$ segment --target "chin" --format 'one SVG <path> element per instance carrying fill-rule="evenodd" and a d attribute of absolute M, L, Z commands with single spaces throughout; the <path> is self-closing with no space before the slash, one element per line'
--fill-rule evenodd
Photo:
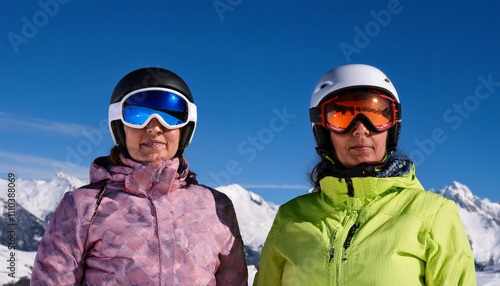
<path fill-rule="evenodd" d="M 371 164 L 380 162 L 380 160 L 373 159 L 369 159 L 363 158 L 365 159 L 356 159 L 352 161 L 352 164 L 348 164 L 352 166 L 351 168 L 360 164 L 366 163 L 367 164 Z"/>

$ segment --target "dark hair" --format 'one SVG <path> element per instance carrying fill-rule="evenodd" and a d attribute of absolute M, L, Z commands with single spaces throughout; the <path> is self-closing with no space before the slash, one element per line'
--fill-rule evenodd
<path fill-rule="evenodd" d="M 312 170 L 309 174 L 309 181 L 316 190 L 320 191 L 320 180 L 326 176 L 325 171 L 324 165 L 322 161 L 320 161 L 314 166 Z"/>
<path fill-rule="evenodd" d="M 124 166 L 124 165 L 119 156 L 120 152 L 121 153 L 118 147 L 119 146 L 115 146 L 111 149 L 109 157 L 111 161 L 114 165 Z"/>
<path fill-rule="evenodd" d="M 320 180 L 324 178 L 329 173 L 328 169 L 331 161 L 325 158 L 327 156 L 336 163 L 337 166 L 343 166 L 338 159 L 336 152 L 334 149 L 333 144 L 329 138 L 326 146 L 330 146 L 330 150 L 326 150 L 322 148 L 318 147 L 316 150 L 318 154 L 319 158 L 319 162 L 314 166 L 312 170 L 309 174 L 309 180 L 310 182 L 316 190 L 320 191 Z"/>

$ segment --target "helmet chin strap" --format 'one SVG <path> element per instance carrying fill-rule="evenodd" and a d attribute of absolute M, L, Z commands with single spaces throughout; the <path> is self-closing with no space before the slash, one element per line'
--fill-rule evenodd
<path fill-rule="evenodd" d="M 316 147 L 316 151 L 321 158 L 322 160 L 326 160 L 330 162 L 334 165 L 338 165 L 343 166 L 343 165 L 338 159 L 335 152 L 333 145 L 332 146 L 331 150 L 327 150 L 326 148 L 322 147 Z"/>

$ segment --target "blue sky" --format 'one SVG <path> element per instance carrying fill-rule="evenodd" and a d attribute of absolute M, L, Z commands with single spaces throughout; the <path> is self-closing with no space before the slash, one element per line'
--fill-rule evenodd
<path fill-rule="evenodd" d="M 122 76 L 135 69 L 149 66 L 167 68 L 177 73 L 188 83 L 198 107 L 198 125 L 192 144 L 185 153 L 200 182 L 214 187 L 236 183 L 278 204 L 306 192 L 309 187 L 307 175 L 318 159 L 308 117 L 310 96 L 317 81 L 327 70 L 349 63 L 371 64 L 384 71 L 394 83 L 402 102 L 403 116 L 400 150 L 410 155 L 417 164 L 417 176 L 426 189 L 440 189 L 457 181 L 466 185 L 479 197 L 500 201 L 499 175 L 500 143 L 500 1 L 266 1 L 234 0 L 196 1 L 88 1 L 50 0 L 30 1 L 0 0 L 0 170 L 3 176 L 12 171 L 21 179 L 50 178 L 59 170 L 84 179 L 88 177 L 88 167 L 95 157 L 107 155 L 113 144 L 107 128 L 107 109 L 111 92 Z"/>

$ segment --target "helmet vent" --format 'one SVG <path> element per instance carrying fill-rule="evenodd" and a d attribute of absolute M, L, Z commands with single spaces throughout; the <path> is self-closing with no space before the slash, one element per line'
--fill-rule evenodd
<path fill-rule="evenodd" d="M 385 78 L 385 82 L 390 83 L 390 80 L 387 78 Z"/>
<path fill-rule="evenodd" d="M 315 93 L 316 93 L 321 90 L 328 86 L 333 85 L 333 82 L 329 81 L 327 81 L 322 83 L 316 88 Z"/>

